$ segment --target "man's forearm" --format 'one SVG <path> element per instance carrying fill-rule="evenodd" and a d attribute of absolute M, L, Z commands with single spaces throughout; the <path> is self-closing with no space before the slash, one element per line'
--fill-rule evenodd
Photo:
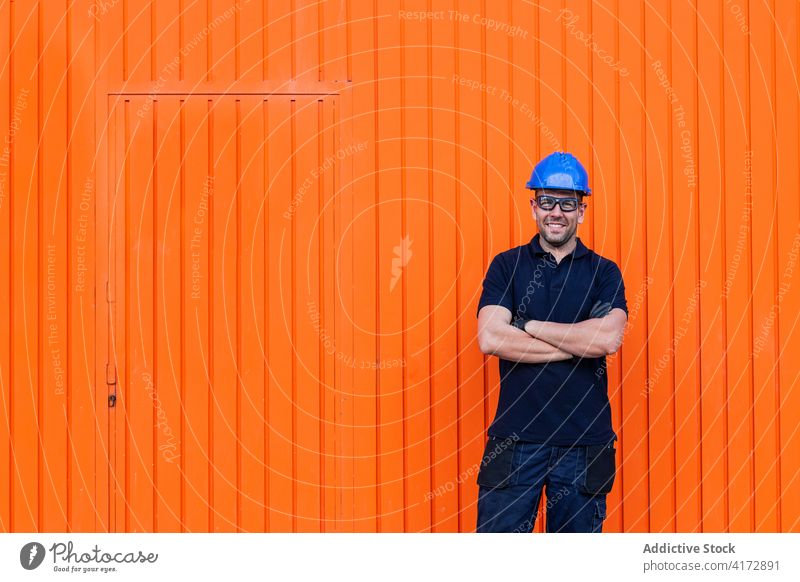
<path fill-rule="evenodd" d="M 489 353 L 506 360 L 524 363 L 542 363 L 554 361 L 568 360 L 572 358 L 572 354 L 558 348 L 543 340 L 531 337 L 529 334 L 510 325 L 503 326 L 493 333 L 492 349 Z"/>
<path fill-rule="evenodd" d="M 616 328 L 611 318 L 607 317 L 594 318 L 571 324 L 532 320 L 528 321 L 525 326 L 526 332 L 538 339 L 542 340 L 571 354 L 581 357 L 601 357 L 610 353 L 610 346 L 614 344 Z"/>

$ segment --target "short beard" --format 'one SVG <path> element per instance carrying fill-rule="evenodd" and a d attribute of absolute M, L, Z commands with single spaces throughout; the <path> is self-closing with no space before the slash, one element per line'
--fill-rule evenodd
<path fill-rule="evenodd" d="M 552 246 L 557 248 L 567 243 L 575 234 L 576 230 L 570 230 L 564 233 L 564 238 L 556 242 L 550 239 L 546 233 L 547 232 L 546 227 L 539 230 L 542 237 L 546 242 Z"/>

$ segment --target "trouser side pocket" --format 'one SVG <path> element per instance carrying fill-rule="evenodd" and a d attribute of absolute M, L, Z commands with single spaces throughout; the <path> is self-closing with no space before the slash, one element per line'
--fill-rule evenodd
<path fill-rule="evenodd" d="M 483 455 L 477 480 L 477 485 L 493 488 L 504 488 L 516 483 L 517 474 L 514 470 L 513 456 L 516 442 L 510 438 L 502 439 L 495 437 L 489 437 Z"/>
<path fill-rule="evenodd" d="M 607 494 L 611 491 L 615 479 L 616 467 L 615 459 L 616 451 L 613 441 L 605 445 L 590 445 L 586 446 L 586 468 L 584 473 L 584 477 L 581 481 L 581 488 L 584 493 L 591 495 Z"/>

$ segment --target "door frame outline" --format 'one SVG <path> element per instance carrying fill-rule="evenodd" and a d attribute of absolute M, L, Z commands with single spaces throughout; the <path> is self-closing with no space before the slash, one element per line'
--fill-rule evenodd
<path fill-rule="evenodd" d="M 334 117 L 339 137 L 335 149 L 353 142 L 353 107 L 352 82 L 319 82 L 314 84 L 289 82 L 266 82 L 256 83 L 236 82 L 226 85 L 226 91 L 219 91 L 219 85 L 201 84 L 185 89 L 182 82 L 173 83 L 173 90 L 163 89 L 156 93 L 150 91 L 152 84 L 127 83 L 113 91 L 98 79 L 95 95 L 96 190 L 95 209 L 95 398 L 94 411 L 97 430 L 95 436 L 95 469 L 94 494 L 96 511 L 94 531 L 121 532 L 114 512 L 115 496 L 114 490 L 112 456 L 116 448 L 114 440 L 119 434 L 109 404 L 110 386 L 114 386 L 116 396 L 118 374 L 114 373 L 114 384 L 109 384 L 113 355 L 111 321 L 116 315 L 113 310 L 115 290 L 115 278 L 110 235 L 111 207 L 117 182 L 119 129 L 113 116 L 126 97 L 184 97 L 201 96 L 234 97 L 238 96 L 285 97 L 332 97 L 336 99 Z M 340 224 L 346 224 L 345 218 L 352 214 L 352 194 L 354 171 L 352 155 L 337 164 L 335 179 L 339 187 L 337 206 Z M 337 360 L 333 377 L 344 385 L 352 385 L 352 377 L 344 377 L 351 371 Z M 343 517 L 340 505 L 335 512 L 337 520 Z M 326 519 L 322 515 L 322 526 Z M 348 259 L 352 263 L 352 255 Z"/>

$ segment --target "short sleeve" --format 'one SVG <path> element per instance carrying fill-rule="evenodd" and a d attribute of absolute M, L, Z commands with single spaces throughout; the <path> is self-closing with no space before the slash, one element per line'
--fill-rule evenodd
<path fill-rule="evenodd" d="M 612 261 L 606 260 L 600 276 L 598 296 L 599 301 L 606 304 L 610 304 L 612 309 L 617 308 L 624 310 L 627 316 L 628 310 L 625 295 L 625 290 L 621 272 L 618 266 Z"/>
<path fill-rule="evenodd" d="M 495 256 L 488 269 L 483 284 L 483 289 L 479 302 L 477 312 L 479 313 L 482 307 L 489 305 L 497 305 L 505 307 L 513 313 L 513 292 L 511 272 L 507 267 L 501 253 Z"/>

